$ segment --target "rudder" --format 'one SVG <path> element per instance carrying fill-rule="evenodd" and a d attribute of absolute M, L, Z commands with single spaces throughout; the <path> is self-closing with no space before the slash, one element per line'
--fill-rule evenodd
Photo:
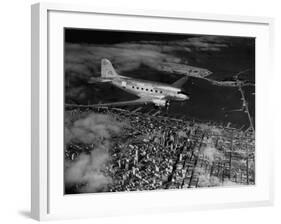
<path fill-rule="evenodd" d="M 118 75 L 114 69 L 111 63 L 108 59 L 102 59 L 101 62 L 101 77 L 106 78 L 112 78 L 118 76 Z"/>

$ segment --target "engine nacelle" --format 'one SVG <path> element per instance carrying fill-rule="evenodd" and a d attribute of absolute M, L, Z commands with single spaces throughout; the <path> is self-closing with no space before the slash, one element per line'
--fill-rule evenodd
<path fill-rule="evenodd" d="M 156 99 L 152 101 L 154 102 L 153 103 L 157 106 L 161 106 L 162 107 L 166 106 L 167 101 L 166 100 Z"/>

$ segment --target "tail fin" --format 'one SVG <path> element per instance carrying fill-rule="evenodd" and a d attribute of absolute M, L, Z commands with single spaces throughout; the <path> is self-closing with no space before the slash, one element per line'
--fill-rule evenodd
<path fill-rule="evenodd" d="M 111 63 L 108 59 L 102 59 L 101 62 L 101 77 L 104 78 L 111 78 L 119 76 L 114 69 Z"/>

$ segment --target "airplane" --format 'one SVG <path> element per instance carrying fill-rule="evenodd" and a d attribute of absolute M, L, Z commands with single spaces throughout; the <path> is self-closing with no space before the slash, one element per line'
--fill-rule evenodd
<path fill-rule="evenodd" d="M 111 103 L 98 104 L 97 106 L 116 106 L 140 104 L 145 104 L 152 103 L 157 106 L 162 107 L 169 106 L 170 101 L 179 101 L 183 102 L 189 99 L 189 97 L 185 91 L 181 88 L 186 81 L 188 80 L 188 76 L 184 76 L 184 77 L 171 84 L 172 85 L 167 84 L 144 80 L 137 79 L 124 76 L 118 74 L 113 67 L 111 63 L 108 59 L 101 59 L 101 77 L 94 77 L 90 79 L 89 83 L 102 82 L 107 82 L 127 92 L 137 96 L 139 98 L 135 100 L 115 102 Z"/>

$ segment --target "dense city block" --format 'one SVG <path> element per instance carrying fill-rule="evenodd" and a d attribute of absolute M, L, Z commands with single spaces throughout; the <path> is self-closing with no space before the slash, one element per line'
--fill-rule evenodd
<path fill-rule="evenodd" d="M 117 108 L 95 108 L 93 109 L 74 109 L 66 111 L 65 152 L 65 169 L 66 193 L 98 192 L 140 191 L 144 190 L 173 189 L 241 185 L 255 185 L 255 148 L 254 133 L 252 129 L 243 130 L 210 122 L 176 119 L 159 115 L 155 116 L 140 112 Z M 92 135 L 95 139 L 94 144 L 91 140 Z M 99 125 L 102 130 L 95 130 Z"/>

